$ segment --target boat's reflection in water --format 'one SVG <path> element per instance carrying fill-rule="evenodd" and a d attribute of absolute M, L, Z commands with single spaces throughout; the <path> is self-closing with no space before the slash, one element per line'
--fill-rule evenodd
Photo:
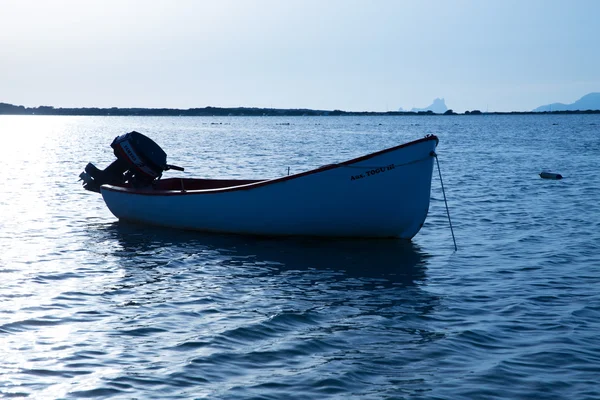
<path fill-rule="evenodd" d="M 163 265 L 173 259 L 183 259 L 187 257 L 205 254 L 209 254 L 212 259 L 219 258 L 225 263 L 230 262 L 234 265 L 267 266 L 275 272 L 293 270 L 304 271 L 321 270 L 338 272 L 341 278 L 375 278 L 382 283 L 408 285 L 424 279 L 428 255 L 421 250 L 418 245 L 408 241 L 390 239 L 384 240 L 369 239 L 363 240 L 349 239 L 293 238 L 271 238 L 191 232 L 119 222 L 106 225 L 95 226 L 93 240 L 98 242 L 111 243 L 112 254 L 122 259 L 125 265 L 139 265 L 142 260 L 144 266 L 153 265 L 152 259 L 158 265 Z"/>

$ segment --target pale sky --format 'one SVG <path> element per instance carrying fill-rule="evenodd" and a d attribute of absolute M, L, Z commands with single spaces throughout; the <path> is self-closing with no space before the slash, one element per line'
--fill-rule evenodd
<path fill-rule="evenodd" d="M 0 0 L 0 102 L 29 106 L 82 107 L 152 107 L 187 108 L 211 106 L 334 109 L 357 111 L 384 111 L 428 106 L 435 97 L 445 98 L 447 106 L 457 112 L 475 109 L 494 111 L 526 111 L 553 102 L 572 103 L 589 92 L 600 92 L 600 0 L 428 0 L 172 0 L 168 1 L 88 0 Z"/>

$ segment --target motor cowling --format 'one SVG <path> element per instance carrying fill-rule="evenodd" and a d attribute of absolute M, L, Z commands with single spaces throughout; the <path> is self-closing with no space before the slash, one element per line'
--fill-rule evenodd
<path fill-rule="evenodd" d="M 150 186 L 154 180 L 159 179 L 164 171 L 171 169 L 183 171 L 183 168 L 167 164 L 167 156 L 160 146 L 151 139 L 137 131 L 132 132 L 116 137 L 111 144 L 116 160 L 103 170 L 99 169 L 91 163 L 85 167 L 85 171 L 80 174 L 84 189 L 100 193 L 100 186 L 104 184 L 120 185 L 129 184 L 134 187 L 143 187 Z"/>

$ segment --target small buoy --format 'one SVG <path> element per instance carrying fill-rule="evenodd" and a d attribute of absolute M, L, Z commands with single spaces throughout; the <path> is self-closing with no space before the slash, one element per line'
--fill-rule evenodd
<path fill-rule="evenodd" d="M 542 178 L 545 179 L 559 180 L 563 178 L 564 177 L 560 174 L 549 172 L 542 172 L 538 175 Z"/>

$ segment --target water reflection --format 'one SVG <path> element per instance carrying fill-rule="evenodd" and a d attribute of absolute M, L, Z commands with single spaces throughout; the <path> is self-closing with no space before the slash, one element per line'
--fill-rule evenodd
<path fill-rule="evenodd" d="M 428 255 L 421 250 L 418 245 L 410 242 L 394 240 L 335 240 L 312 238 L 267 238 L 201 233 L 150 227 L 130 223 L 116 222 L 111 224 L 91 225 L 88 231 L 94 246 L 103 246 L 126 265 L 130 264 L 140 268 L 164 265 L 173 260 L 203 254 L 233 265 L 260 266 L 280 271 L 298 270 L 303 271 L 314 270 L 333 271 L 341 273 L 344 278 L 377 278 L 395 284 L 411 285 L 425 278 Z"/>

